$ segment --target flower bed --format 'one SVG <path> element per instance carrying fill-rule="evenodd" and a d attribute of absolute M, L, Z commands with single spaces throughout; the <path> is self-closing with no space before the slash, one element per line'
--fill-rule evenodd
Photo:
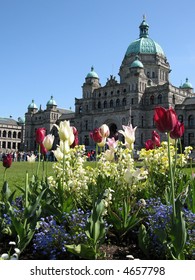
<path fill-rule="evenodd" d="M 20 188 L 21 196 L 15 198 L 15 192 L 11 193 L 6 178 L 6 170 L 11 167 L 12 161 L 10 155 L 6 155 L 3 160 L 5 170 L 3 187 L 1 192 L 0 217 L 0 252 L 2 259 L 18 258 L 23 259 L 129 259 L 137 258 L 144 259 L 195 259 L 195 180 L 193 175 L 187 175 L 183 170 L 188 161 L 192 147 L 186 147 L 182 150 L 179 144 L 184 131 L 184 126 L 178 120 L 175 111 L 171 108 L 167 110 L 161 107 L 155 109 L 154 120 L 159 131 L 167 134 L 167 141 L 161 142 L 159 135 L 155 130 L 139 154 L 140 165 L 138 169 L 134 156 L 134 147 L 136 127 L 124 126 L 119 132 L 125 137 L 125 144 L 109 136 L 109 127 L 104 124 L 99 128 L 94 129 L 90 135 L 96 144 L 96 151 L 93 155 L 94 166 L 86 165 L 88 158 L 84 146 L 78 144 L 78 131 L 67 121 L 61 122 L 58 128 L 60 140 L 59 146 L 53 151 L 56 159 L 53 165 L 55 176 L 47 175 L 47 160 L 41 161 L 41 153 L 45 159 L 46 152 L 52 149 L 54 139 L 53 135 L 46 135 L 45 128 L 39 128 L 36 133 L 36 140 L 39 146 L 37 169 L 34 175 L 30 179 L 26 173 L 25 186 Z M 35 161 L 35 154 L 28 158 L 29 162 Z"/>

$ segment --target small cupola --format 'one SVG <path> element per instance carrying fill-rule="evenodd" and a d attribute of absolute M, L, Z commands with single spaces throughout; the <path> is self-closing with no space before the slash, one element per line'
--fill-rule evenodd
<path fill-rule="evenodd" d="M 52 108 L 56 108 L 57 106 L 57 104 L 53 97 L 52 95 L 49 101 L 48 101 L 46 105 L 48 110 L 50 108 L 51 109 Z"/>
<path fill-rule="evenodd" d="M 130 68 L 144 68 L 144 67 L 141 61 L 140 61 L 138 56 L 136 56 L 135 60 L 131 63 Z"/>
<path fill-rule="evenodd" d="M 91 70 L 87 75 L 86 78 L 92 78 L 99 79 L 98 74 L 94 71 L 94 67 L 92 65 Z"/>
<path fill-rule="evenodd" d="M 38 110 L 37 106 L 34 101 L 34 98 L 31 103 L 30 103 L 28 107 L 28 111 L 31 111 L 29 112 L 33 111 L 37 111 Z"/>
<path fill-rule="evenodd" d="M 181 88 L 186 89 L 193 89 L 193 87 L 191 83 L 189 81 L 187 77 L 185 82 L 181 87 Z"/>

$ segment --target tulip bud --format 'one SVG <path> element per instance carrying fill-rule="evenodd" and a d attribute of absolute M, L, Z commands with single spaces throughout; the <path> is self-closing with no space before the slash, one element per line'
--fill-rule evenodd
<path fill-rule="evenodd" d="M 101 135 L 103 138 L 107 138 L 110 134 L 110 132 L 109 128 L 106 124 L 102 124 L 104 125 L 100 126 L 99 131 Z"/>
<path fill-rule="evenodd" d="M 46 133 L 46 129 L 44 128 L 38 128 L 36 131 L 36 142 L 39 144 L 41 144 L 43 141 L 45 137 Z"/>
<path fill-rule="evenodd" d="M 54 155 L 57 160 L 57 161 L 61 161 L 62 160 L 64 156 L 60 149 L 60 147 L 57 147 L 57 149 L 53 151 Z"/>
<path fill-rule="evenodd" d="M 171 130 L 170 137 L 173 139 L 178 139 L 182 137 L 184 133 L 184 124 L 179 122 L 180 121 L 178 121 L 174 129 L 173 130 L 172 132 Z"/>
<path fill-rule="evenodd" d="M 173 108 L 170 108 L 166 110 L 164 107 L 157 107 L 156 109 L 155 107 L 154 121 L 158 130 L 163 133 L 167 132 L 171 132 L 174 128 L 178 121 L 178 119 L 176 113 Z"/>
<path fill-rule="evenodd" d="M 154 144 L 152 140 L 150 139 L 148 139 L 145 143 L 145 149 L 148 150 L 153 150 L 154 148 Z"/>
<path fill-rule="evenodd" d="M 152 139 L 151 139 L 155 147 L 160 147 L 160 138 L 159 134 L 155 131 L 153 131 L 152 134 Z"/>
<path fill-rule="evenodd" d="M 44 147 L 49 151 L 49 149 L 50 151 L 53 145 L 54 139 L 54 135 L 49 134 L 44 138 L 43 143 Z"/>
<path fill-rule="evenodd" d="M 12 155 L 10 154 L 6 154 L 8 155 L 3 156 L 3 165 L 5 168 L 9 168 L 11 166 L 12 162 Z"/>
<path fill-rule="evenodd" d="M 61 120 L 60 125 L 61 126 L 55 125 L 57 127 L 60 139 L 60 140 L 64 141 L 68 141 L 69 145 L 71 145 L 74 141 L 74 136 L 72 127 L 70 126 L 70 122 L 65 120 L 65 121 L 62 122 Z"/>
<path fill-rule="evenodd" d="M 70 148 L 74 148 L 75 146 L 79 145 L 79 142 L 78 133 L 77 129 L 73 126 L 72 128 L 74 136 L 74 140 L 72 144 L 71 143 Z"/>
<path fill-rule="evenodd" d="M 36 156 L 33 154 L 30 156 L 27 155 L 27 161 L 30 163 L 34 163 L 36 159 Z"/>
<path fill-rule="evenodd" d="M 102 137 L 100 133 L 100 129 L 99 128 L 95 128 L 91 133 L 90 131 L 90 136 L 92 140 L 96 143 L 100 143 L 102 141 Z"/>

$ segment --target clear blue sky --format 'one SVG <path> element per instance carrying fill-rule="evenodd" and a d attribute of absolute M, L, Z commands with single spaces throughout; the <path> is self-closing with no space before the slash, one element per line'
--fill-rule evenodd
<path fill-rule="evenodd" d="M 182 1 L 172 0 L 143 0 L 137 1 L 123 0 L 21 0 L 0 0 L 0 94 L 1 98 L 0 117 L 7 117 L 12 115 L 14 119 L 23 117 L 33 98 L 36 104 L 44 109 L 52 94 L 59 108 L 74 108 L 74 99 L 82 96 L 82 85 L 92 65 L 99 76 L 103 86 L 111 73 L 119 80 L 118 71 L 127 48 L 131 42 L 139 38 L 139 26 L 145 13 L 149 27 L 149 36 L 163 48 L 172 69 L 170 77 L 172 85 L 181 86 L 187 76 L 195 89 L 195 26 L 194 22 L 195 10 L 195 0 Z"/>

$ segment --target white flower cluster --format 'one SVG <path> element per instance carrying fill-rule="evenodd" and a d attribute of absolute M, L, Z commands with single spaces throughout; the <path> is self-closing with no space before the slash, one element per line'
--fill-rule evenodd
<path fill-rule="evenodd" d="M 11 247 L 8 253 L 4 253 L 0 256 L 0 260 L 17 260 L 19 259 L 20 251 L 18 248 L 14 248 L 12 247 L 17 245 L 16 244 L 16 243 L 12 241 L 10 241 L 9 244 Z M 14 253 L 11 253 L 12 249 L 13 249 Z"/>

